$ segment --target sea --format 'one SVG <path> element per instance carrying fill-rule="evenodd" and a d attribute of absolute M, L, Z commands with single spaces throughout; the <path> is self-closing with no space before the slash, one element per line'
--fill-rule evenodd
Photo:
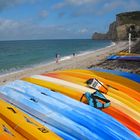
<path fill-rule="evenodd" d="M 20 70 L 24 68 L 35 66 L 41 64 L 46 64 L 55 61 L 56 54 L 59 54 L 62 60 L 71 58 L 73 54 L 76 55 L 80 55 L 84 53 L 89 53 L 92 51 L 106 47 L 112 45 L 112 42 L 109 40 L 100 40 L 100 41 L 89 39 L 64 39 L 59 40 L 28 40 L 8 41 L 0 41 L 0 74 L 4 74 L 10 72 Z"/>

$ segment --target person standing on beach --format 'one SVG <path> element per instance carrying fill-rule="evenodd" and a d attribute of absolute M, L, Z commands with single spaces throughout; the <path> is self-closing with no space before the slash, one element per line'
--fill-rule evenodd
<path fill-rule="evenodd" d="M 75 57 L 75 55 L 77 54 L 73 53 L 73 57 Z"/>
<path fill-rule="evenodd" d="M 56 53 L 56 63 L 60 62 L 59 61 L 60 55 Z"/>

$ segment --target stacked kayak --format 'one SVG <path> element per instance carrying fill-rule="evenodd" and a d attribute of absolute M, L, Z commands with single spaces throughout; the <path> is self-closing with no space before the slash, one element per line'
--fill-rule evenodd
<path fill-rule="evenodd" d="M 69 77 L 70 80 L 70 77 L 72 82 L 72 77 L 74 82 L 74 78 L 78 78 L 76 79 L 79 80 L 79 83 L 82 78 L 86 80 L 83 81 L 86 81 L 87 79 L 95 77 L 96 78 L 102 81 L 102 82 L 107 84 L 108 86 L 121 91 L 126 92 L 131 96 L 135 98 L 139 101 L 140 101 L 139 97 L 140 89 L 140 84 L 136 82 L 123 77 L 111 74 L 95 71 L 83 70 L 74 70 L 67 71 L 69 70 L 66 71 L 53 73 L 49 74 L 45 74 L 48 75 L 50 75 L 56 77 L 56 73 L 59 75 L 63 73 L 63 75 L 66 75 L 63 77 L 65 80 L 65 77 Z M 131 92 L 133 93 L 135 94 L 131 94 Z M 62 78 L 61 75 L 60 77 Z"/>
<path fill-rule="evenodd" d="M 58 134 L 63 138 L 67 140 L 78 140 L 105 139 L 140 139 L 136 135 L 120 123 L 118 122 L 110 116 L 106 114 L 101 111 L 94 108 L 86 105 L 61 94 L 39 86 L 23 81 L 19 80 L 0 87 L 0 98 L 1 98 L 14 105 L 35 118 L 38 121 L 49 128 L 53 131 Z M 26 118 L 33 126 L 32 120 Z M 13 109 L 16 113 L 18 111 L 14 109 Z M 53 140 L 53 138 L 50 139 Z"/>
<path fill-rule="evenodd" d="M 116 55 L 112 55 L 108 57 L 107 60 L 120 60 L 133 61 L 140 61 L 140 56 L 122 56 Z"/>
<path fill-rule="evenodd" d="M 97 90 L 88 87 L 86 83 L 87 81 L 88 80 L 92 78 L 96 78 L 107 85 L 108 89 L 107 93 L 105 94 L 106 98 L 110 100 L 111 102 L 111 106 L 105 109 L 103 109 L 103 111 L 109 114 L 118 120 L 135 133 L 140 136 L 140 88 L 139 84 L 135 82 L 125 78 L 117 76 L 112 77 L 108 75 L 91 71 L 87 70 L 68 70 L 64 71 L 60 71 L 41 75 L 36 75 L 26 78 L 24 78 L 24 80 L 49 88 L 53 90 L 58 91 L 64 94 L 80 101 L 82 96 L 82 102 L 89 103 L 89 102 L 86 97 L 87 96 L 83 96 L 86 92 L 91 93 L 95 93 L 96 91 Z"/>
<path fill-rule="evenodd" d="M 4 132 L 7 132 L 13 139 L 12 135 L 13 136 L 15 136 L 14 139 L 16 139 L 16 137 L 20 139 L 25 139 L 35 140 L 40 139 L 45 140 L 54 139 L 58 140 L 62 139 L 60 138 L 55 134 L 48 129 L 46 128 L 42 125 L 27 115 L 12 105 L 0 99 L 0 108 L 1 106 L 0 113 L 0 118 L 4 120 L 7 124 L 3 124 L 5 123 L 1 121 Z M 25 138 L 23 138 L 19 135 L 16 134 L 18 133 L 13 132 L 11 128 L 8 128 L 8 124 L 11 127 L 20 134 Z M 4 134 L 4 135 L 8 136 L 5 134 Z M 17 96 L 16 98 L 18 98 Z"/>
<path fill-rule="evenodd" d="M 140 75 L 132 73 L 119 71 L 117 70 L 112 70 L 97 68 L 92 68 L 89 70 L 93 70 L 99 72 L 97 71 L 104 73 L 102 72 L 107 73 L 109 73 L 120 76 L 127 78 L 136 82 L 140 83 Z"/>

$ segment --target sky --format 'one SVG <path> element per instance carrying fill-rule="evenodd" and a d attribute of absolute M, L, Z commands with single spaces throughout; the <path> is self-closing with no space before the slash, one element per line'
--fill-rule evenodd
<path fill-rule="evenodd" d="M 0 0 L 0 40 L 21 40 L 44 39 L 77 39 L 90 38 L 94 32 L 100 32 L 104 33 L 107 32 L 110 23 L 116 20 L 116 14 L 123 12 L 140 10 L 140 0 Z"/>

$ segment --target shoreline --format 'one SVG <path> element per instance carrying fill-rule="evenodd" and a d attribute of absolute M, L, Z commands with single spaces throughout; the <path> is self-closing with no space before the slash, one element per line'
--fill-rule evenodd
<path fill-rule="evenodd" d="M 51 60 L 46 62 L 45 61 L 40 63 L 36 64 L 29 65 L 22 68 L 17 69 L 13 70 L 10 69 L 15 69 L 13 68 L 9 69 L 9 70 L 4 70 L 8 72 L 0 72 L 0 78 L 2 75 L 2 77 L 7 75 L 16 73 L 21 72 L 25 70 L 30 69 L 37 67 L 45 66 L 56 63 L 56 62 L 55 58 Z M 117 44 L 115 42 L 111 42 L 113 43 L 109 45 L 102 48 L 97 49 L 93 50 L 88 50 L 84 52 L 85 51 L 78 52 L 80 53 L 75 54 L 76 58 L 78 56 L 90 55 L 89 54 L 93 53 L 98 50 L 105 48 L 108 48 L 113 46 Z M 68 55 L 66 56 L 62 56 L 59 61 L 61 61 L 68 60 L 73 58 L 73 55 Z"/>
<path fill-rule="evenodd" d="M 20 67 L 20 66 L 16 68 L 16 67 L 11 68 L 7 69 L 1 69 L 0 72 L 0 76 L 3 75 L 10 74 L 16 72 L 17 72 L 31 68 L 33 68 L 37 66 L 41 66 L 50 64 L 55 62 L 56 60 L 56 58 L 54 57 L 48 60 L 44 60 L 41 62 L 32 64 L 26 65 L 22 67 Z M 115 42 L 110 42 L 112 43 L 108 45 L 101 48 L 96 48 L 84 51 L 80 51 L 75 53 L 75 56 L 82 56 L 86 54 L 87 55 L 94 52 L 94 51 L 107 47 L 112 47 L 110 46 L 115 45 Z M 65 55 L 60 57 L 59 61 L 67 60 L 73 58 L 73 54 L 68 54 L 70 55 Z"/>
<path fill-rule="evenodd" d="M 4 74 L 0 75 L 0 85 L 2 85 L 9 82 L 29 76 L 36 74 L 46 73 L 47 72 L 59 70 L 68 69 L 72 69 L 76 68 L 86 69 L 91 66 L 94 65 L 96 65 L 104 61 L 108 55 L 119 52 L 128 48 L 128 41 L 123 41 L 119 42 L 116 42 L 116 43 L 106 47 L 92 51 L 86 52 L 87 53 L 82 53 L 70 58 L 70 56 L 67 56 L 68 59 L 61 58 L 63 59 L 58 62 L 60 63 L 56 63 L 55 61 L 44 64 L 38 64 L 38 65 L 27 68 L 22 69 L 17 71 Z"/>

